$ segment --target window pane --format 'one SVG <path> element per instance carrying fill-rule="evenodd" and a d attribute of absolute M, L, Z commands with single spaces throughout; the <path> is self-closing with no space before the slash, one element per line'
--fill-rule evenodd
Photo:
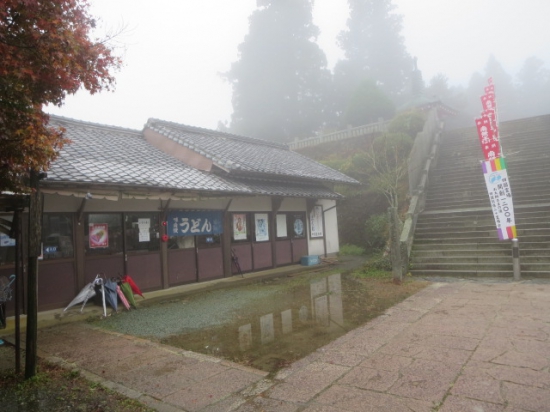
<path fill-rule="evenodd" d="M 293 239 L 294 238 L 304 238 L 306 234 L 305 214 L 293 214 L 291 219 L 292 225 L 291 231 Z"/>
<path fill-rule="evenodd" d="M 159 217 L 157 213 L 137 213 L 133 214 L 125 214 L 126 251 L 158 251 L 160 246 L 159 223 Z"/>
<path fill-rule="evenodd" d="M 168 249 L 185 249 L 194 248 L 195 246 L 195 236 L 172 236 L 169 238 L 168 245 Z"/>
<path fill-rule="evenodd" d="M 73 223 L 72 216 L 67 214 L 52 214 L 48 213 L 43 215 L 43 231 L 42 235 L 43 249 L 43 259 L 45 260 L 65 258 L 74 258 L 73 229 Z"/>
<path fill-rule="evenodd" d="M 287 215 L 285 214 L 277 214 L 276 219 L 276 226 L 277 238 L 287 238 L 288 236 L 287 219 Z"/>
<path fill-rule="evenodd" d="M 0 233 L 0 265 L 10 265 L 15 263 L 15 240 L 9 238 L 9 236 L 3 233 Z M 0 215 L 0 217 L 11 222 L 13 219 L 13 215 Z"/>
<path fill-rule="evenodd" d="M 122 219 L 121 214 L 87 214 L 85 230 L 85 249 L 86 255 L 105 255 L 122 253 L 123 249 L 122 226 Z"/>

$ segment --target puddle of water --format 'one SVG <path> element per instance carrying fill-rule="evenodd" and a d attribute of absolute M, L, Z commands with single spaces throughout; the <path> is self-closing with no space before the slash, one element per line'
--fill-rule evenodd
<path fill-rule="evenodd" d="M 349 331 L 377 316 L 393 304 L 423 287 L 419 284 L 411 289 L 405 288 L 398 290 L 386 280 L 365 281 L 348 274 L 337 274 L 303 276 L 293 279 L 281 278 L 241 287 L 250 290 L 259 289 L 264 292 L 262 298 L 242 303 L 239 309 L 232 312 L 230 320 L 221 325 L 180 333 L 161 339 L 163 343 L 189 350 L 221 357 L 266 371 L 273 372 L 301 358 Z"/>

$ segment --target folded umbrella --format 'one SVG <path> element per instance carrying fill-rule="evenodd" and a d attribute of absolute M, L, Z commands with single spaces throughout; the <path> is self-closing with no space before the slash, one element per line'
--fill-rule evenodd
<path fill-rule="evenodd" d="M 102 299 L 103 312 L 103 316 L 107 318 L 106 305 L 105 293 L 104 280 L 98 275 L 97 275 L 94 281 L 94 285 L 99 285 L 100 287 L 100 291 Z"/>
<path fill-rule="evenodd" d="M 117 283 L 117 294 L 120 299 L 122 303 L 126 308 L 128 310 L 130 310 L 130 305 L 119 285 Z"/>
<path fill-rule="evenodd" d="M 132 307 L 137 308 L 133 292 L 129 283 L 123 281 L 120 285 L 120 289 L 121 289 L 128 302 Z"/>
<path fill-rule="evenodd" d="M 129 275 L 125 275 L 122 279 L 123 282 L 127 282 L 130 286 L 133 293 L 139 295 L 143 298 L 145 298 L 144 297 L 140 289 Z"/>
<path fill-rule="evenodd" d="M 84 302 L 83 307 L 82 305 L 81 311 L 83 310 L 84 306 L 89 299 L 95 296 L 96 292 L 95 291 L 93 282 L 90 282 L 85 286 L 69 304 L 64 310 L 65 311 L 66 311 L 71 307 L 80 303 Z"/>
<path fill-rule="evenodd" d="M 115 312 L 118 310 L 117 287 L 118 286 L 116 282 L 112 280 L 107 280 L 104 282 L 105 294 L 105 298 L 108 304 L 113 308 Z"/>

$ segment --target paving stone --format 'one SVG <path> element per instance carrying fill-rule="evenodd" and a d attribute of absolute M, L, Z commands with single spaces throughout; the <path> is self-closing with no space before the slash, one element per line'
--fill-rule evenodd
<path fill-rule="evenodd" d="M 508 351 L 503 354 L 493 359 L 492 362 L 499 364 L 522 367 L 528 368 L 536 370 L 541 370 L 548 367 L 549 363 L 548 359 L 545 359 L 535 353 L 522 353 L 515 351 Z"/>
<path fill-rule="evenodd" d="M 503 391 L 505 399 L 509 404 L 531 411 L 542 412 L 546 412 L 550 411 L 550 392 L 547 390 L 517 384 L 508 382 L 503 382 Z"/>
<path fill-rule="evenodd" d="M 201 410 L 201 412 L 234 412 L 239 408 L 246 402 L 246 398 L 238 394 L 233 394 L 214 404 L 208 406 Z"/>
<path fill-rule="evenodd" d="M 409 365 L 413 362 L 413 358 L 387 354 L 380 351 L 370 357 L 360 364 L 361 367 L 365 367 L 379 370 L 392 371 L 398 371 L 405 367 Z"/>
<path fill-rule="evenodd" d="M 445 404 L 437 411 L 442 412 L 502 412 L 506 410 L 505 406 L 501 404 L 495 404 L 467 398 L 456 396 L 450 396 L 445 399 Z"/>
<path fill-rule="evenodd" d="M 411 365 L 401 370 L 402 377 L 395 383 L 389 391 L 390 393 L 409 398 L 413 398 L 437 403 L 441 401 L 456 378 L 461 369 L 461 365 L 438 362 L 421 359 L 416 359 Z"/>
<path fill-rule="evenodd" d="M 360 388 L 383 392 L 387 390 L 398 380 L 399 376 L 398 371 L 390 371 L 380 370 L 362 367 L 356 367 L 346 374 L 343 378 L 338 381 L 338 385 L 345 385 L 354 386 Z"/>
<path fill-rule="evenodd" d="M 349 353 L 341 352 L 334 350 L 324 350 L 324 349 L 319 352 L 319 356 L 317 359 L 317 361 L 326 363 L 339 365 L 346 366 L 350 367 L 355 366 L 365 360 L 365 356 L 353 353 Z"/>
<path fill-rule="evenodd" d="M 427 313 L 427 310 L 415 310 L 403 308 L 399 307 L 399 309 L 391 309 L 387 310 L 385 314 L 390 320 L 394 322 L 409 323 L 415 322 Z"/>
<path fill-rule="evenodd" d="M 181 407 L 189 411 L 197 411 L 228 397 L 232 394 L 241 390 L 261 378 L 257 375 L 233 369 L 228 369 L 203 381 L 202 381 L 175 392 L 164 398 L 170 404 Z"/>
<path fill-rule="evenodd" d="M 433 412 L 434 403 L 413 399 L 409 399 L 389 394 L 365 390 L 346 386 L 334 385 L 315 399 L 315 403 L 332 407 L 341 411 L 372 412 L 388 411 L 395 412 Z"/>
<path fill-rule="evenodd" d="M 235 410 L 235 412 L 259 412 L 257 411 L 266 412 L 295 412 L 299 409 L 298 405 L 287 402 L 281 400 L 277 400 L 259 397 L 240 405 L 240 407 Z"/>
<path fill-rule="evenodd" d="M 336 408 L 331 406 L 323 405 L 312 405 L 303 410 L 302 412 L 342 412 L 342 408 Z"/>
<path fill-rule="evenodd" d="M 542 389 L 550 389 L 550 373 L 546 370 L 539 371 L 530 369 L 503 365 L 496 365 L 489 363 L 477 363 L 470 366 L 483 370 L 494 378 L 500 381 L 512 382 L 517 384 L 541 388 Z"/>
<path fill-rule="evenodd" d="M 461 375 L 454 384 L 451 390 L 452 395 L 466 397 L 495 404 L 499 404 L 504 405 L 505 401 L 501 392 L 501 382 L 493 377 L 487 370 L 474 368 L 465 368 Z"/>
<path fill-rule="evenodd" d="M 267 396 L 274 399 L 285 400 L 292 402 L 301 403 L 307 402 L 341 377 L 345 373 L 350 370 L 350 368 L 338 365 L 333 365 L 319 362 L 315 362 L 302 370 L 292 375 L 286 379 L 284 383 L 277 385 L 270 390 L 266 392 Z"/>

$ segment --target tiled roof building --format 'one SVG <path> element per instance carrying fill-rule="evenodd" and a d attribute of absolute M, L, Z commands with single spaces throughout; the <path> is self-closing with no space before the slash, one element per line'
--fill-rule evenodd
<path fill-rule="evenodd" d="M 51 116 L 51 126 L 65 128 L 65 135 L 71 142 L 63 147 L 40 184 L 44 199 L 44 208 L 42 233 L 43 257 L 39 265 L 38 299 L 39 311 L 65 307 L 81 289 L 98 275 L 108 278 L 129 274 L 144 292 L 298 263 L 305 257 L 334 255 L 339 249 L 336 201 L 343 196 L 333 190 L 334 184 L 358 184 L 354 179 L 290 150 L 287 146 L 258 139 L 245 137 L 153 119 L 149 120 L 142 131 L 109 126 Z M 12 274 L 15 266 L 15 245 L 6 237 L 0 256 L 0 276 Z M 7 223 L 14 217 L 4 211 L 0 216 Z"/>

